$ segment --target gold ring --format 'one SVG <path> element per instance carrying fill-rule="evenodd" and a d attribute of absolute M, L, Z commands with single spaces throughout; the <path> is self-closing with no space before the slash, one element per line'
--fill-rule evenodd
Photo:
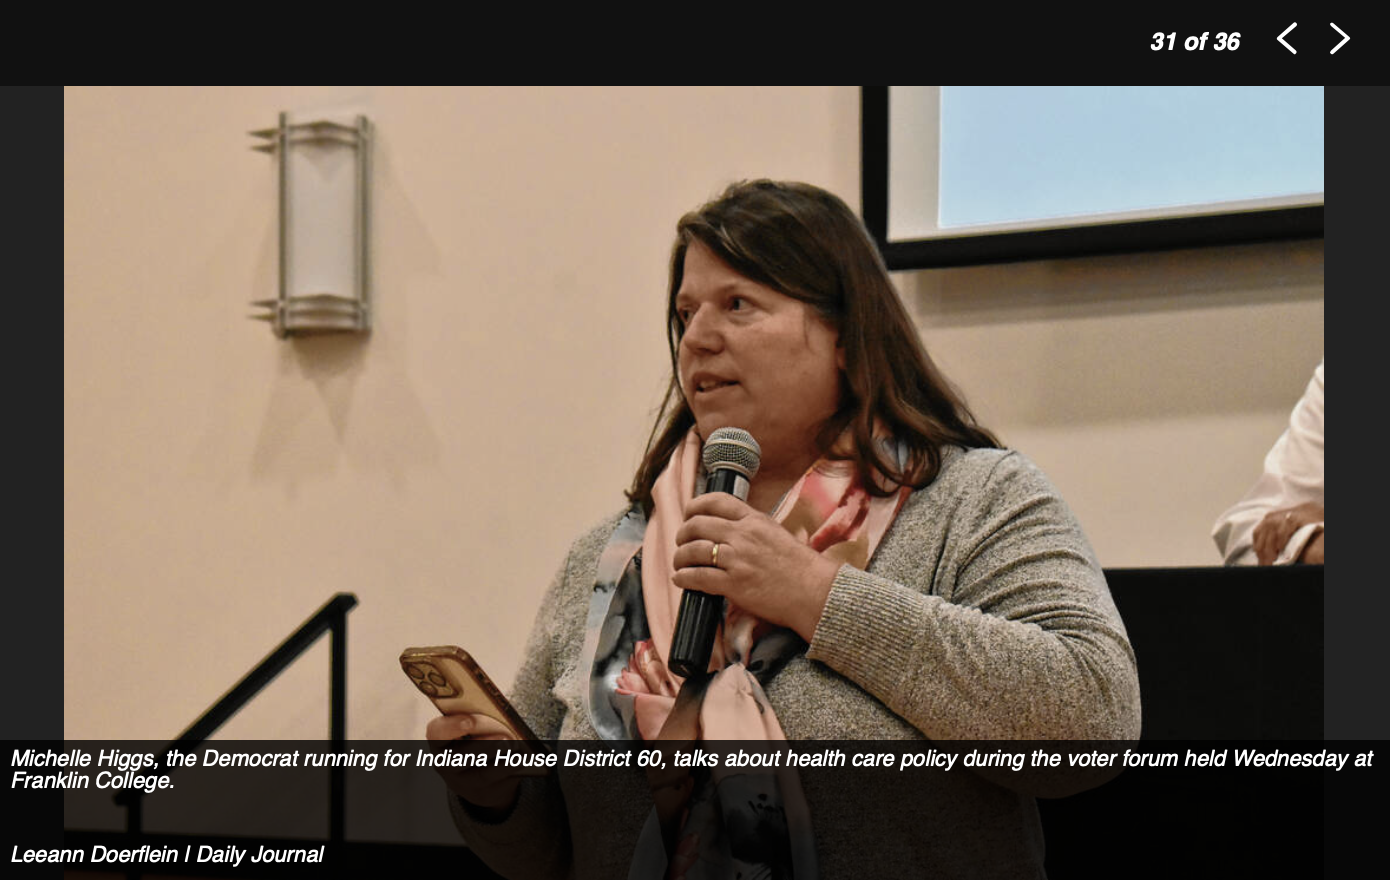
<path fill-rule="evenodd" d="M 718 558 L 719 544 L 718 542 L 713 544 L 711 554 L 711 566 L 714 567 L 719 568 Z"/>

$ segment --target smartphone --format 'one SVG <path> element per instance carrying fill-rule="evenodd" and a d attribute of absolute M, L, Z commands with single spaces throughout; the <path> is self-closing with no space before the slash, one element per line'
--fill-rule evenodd
<path fill-rule="evenodd" d="M 422 693 L 432 701 L 442 714 L 473 713 L 491 717 L 507 727 L 515 739 L 535 742 L 539 740 L 501 692 L 469 654 L 457 646 L 408 647 L 399 657 L 402 669 Z"/>

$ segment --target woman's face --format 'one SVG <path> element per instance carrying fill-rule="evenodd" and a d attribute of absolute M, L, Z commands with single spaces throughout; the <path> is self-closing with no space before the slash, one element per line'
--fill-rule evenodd
<path fill-rule="evenodd" d="M 844 357 L 837 345 L 837 332 L 805 304 L 737 273 L 700 242 L 694 239 L 686 249 L 682 282 L 674 302 L 685 329 L 677 352 L 682 391 L 696 418 L 698 432 L 704 438 L 720 427 L 738 427 L 749 431 L 763 448 L 760 475 L 799 475 L 816 458 L 816 433 L 838 407 Z"/>

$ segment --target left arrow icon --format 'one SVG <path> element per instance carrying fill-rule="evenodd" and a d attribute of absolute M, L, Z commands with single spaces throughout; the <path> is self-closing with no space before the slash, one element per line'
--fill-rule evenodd
<path fill-rule="evenodd" d="M 1293 22 L 1290 26 L 1285 29 L 1277 38 L 1278 42 L 1286 48 L 1293 54 L 1297 54 L 1295 48 L 1285 41 L 1284 37 L 1297 27 L 1297 23 Z"/>

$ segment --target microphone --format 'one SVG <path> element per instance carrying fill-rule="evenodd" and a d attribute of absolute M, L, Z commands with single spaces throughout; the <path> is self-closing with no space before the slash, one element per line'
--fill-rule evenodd
<path fill-rule="evenodd" d="M 684 589 L 668 661 L 668 668 L 685 678 L 707 673 L 717 630 L 724 616 L 724 597 Z M 750 433 L 739 428 L 727 427 L 714 430 L 706 441 L 701 455 L 707 477 L 703 493 L 724 492 L 734 495 L 742 501 L 747 499 L 751 482 L 760 467 L 761 448 Z"/>

